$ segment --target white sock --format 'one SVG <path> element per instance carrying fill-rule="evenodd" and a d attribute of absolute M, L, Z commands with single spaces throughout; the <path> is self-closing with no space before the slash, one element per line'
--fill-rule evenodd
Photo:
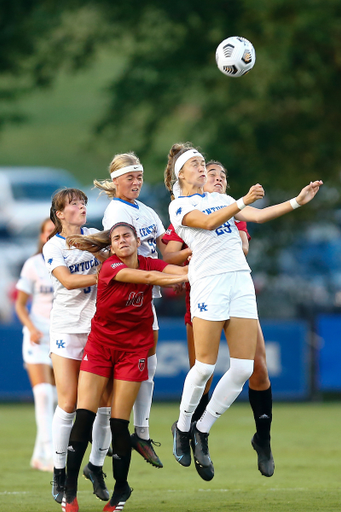
<path fill-rule="evenodd" d="M 54 415 L 52 425 L 53 447 L 53 461 L 55 469 L 60 469 L 65 468 L 66 464 L 67 449 L 69 441 L 70 433 L 73 425 L 73 421 L 77 412 L 68 413 L 62 409 L 57 405 Z"/>
<path fill-rule="evenodd" d="M 133 408 L 134 414 L 134 424 L 137 435 L 141 438 L 147 440 L 150 438 L 149 431 L 149 419 L 152 402 L 154 386 L 154 380 L 157 364 L 157 357 L 155 353 L 154 355 L 148 357 L 148 380 L 142 382 Z"/>
<path fill-rule="evenodd" d="M 41 383 L 33 387 L 33 391 L 35 408 L 35 417 L 37 429 L 37 432 L 34 450 L 32 458 L 35 459 L 44 459 L 51 462 L 53 453 L 52 440 L 52 430 L 53 408 L 53 392 L 52 385 L 48 383 Z"/>
<path fill-rule="evenodd" d="M 253 373 L 254 360 L 230 358 L 230 368 L 221 378 L 217 384 L 210 400 L 202 416 L 198 421 L 196 425 L 199 431 L 204 433 L 208 433 L 215 422 L 231 405 L 239 395 L 242 390 L 244 384 Z"/>
<path fill-rule="evenodd" d="M 215 368 L 215 365 L 208 364 L 195 360 L 195 363 L 188 373 L 185 380 L 180 407 L 180 412 L 179 419 L 177 423 L 178 428 L 183 432 L 188 432 L 190 429 L 192 416 L 202 396 L 207 382 L 213 373 Z"/>
<path fill-rule="evenodd" d="M 98 409 L 93 425 L 92 434 L 92 445 L 89 460 L 93 465 L 102 467 L 104 465 L 104 461 L 111 442 L 111 432 L 110 425 L 111 407 L 102 407 Z"/>

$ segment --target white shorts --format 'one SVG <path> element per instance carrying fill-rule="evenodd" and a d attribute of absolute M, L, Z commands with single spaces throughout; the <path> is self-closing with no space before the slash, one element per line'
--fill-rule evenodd
<path fill-rule="evenodd" d="M 152 301 L 152 309 L 154 317 L 153 325 L 152 327 L 153 331 L 159 330 L 159 327 L 158 320 L 154 304 L 153 303 Z"/>
<path fill-rule="evenodd" d="M 22 349 L 23 359 L 25 364 L 45 364 L 51 366 L 53 365 L 49 356 L 49 334 L 45 333 L 39 344 L 31 343 L 30 338 L 30 333 L 26 325 L 23 329 L 23 342 Z"/>
<path fill-rule="evenodd" d="M 68 359 L 72 359 L 81 361 L 83 356 L 84 349 L 89 333 L 74 333 L 70 334 L 50 332 L 50 352 L 60 356 Z"/>
<path fill-rule="evenodd" d="M 232 317 L 254 319 L 258 319 L 257 306 L 254 285 L 250 273 L 246 271 L 233 272 L 205 277 L 194 282 L 190 292 L 191 315 L 192 319 L 196 317 L 211 321 L 220 321 L 227 320 Z"/>

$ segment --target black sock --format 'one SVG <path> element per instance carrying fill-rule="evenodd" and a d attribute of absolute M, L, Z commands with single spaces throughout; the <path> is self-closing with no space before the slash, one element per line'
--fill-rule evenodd
<path fill-rule="evenodd" d="M 128 430 L 129 421 L 115 418 L 110 418 L 110 424 L 112 435 L 113 458 L 112 458 L 114 479 L 116 480 L 114 491 L 122 491 L 127 486 L 127 478 L 129 470 L 131 457 L 131 443 L 129 429 Z"/>
<path fill-rule="evenodd" d="M 192 421 L 198 421 L 201 417 L 206 408 L 207 405 L 209 401 L 209 393 L 205 393 L 207 394 L 203 394 L 199 403 L 194 412 L 192 417 Z"/>
<path fill-rule="evenodd" d="M 256 434 L 258 442 L 263 443 L 268 443 L 270 440 L 270 433 L 272 418 L 272 391 L 270 386 L 267 390 L 259 391 L 254 390 L 249 387 L 249 399 L 253 412 L 256 425 Z"/>
<path fill-rule="evenodd" d="M 91 431 L 93 423 L 95 419 L 96 413 L 85 409 L 77 409 L 75 422 L 71 431 L 68 450 L 67 463 L 67 468 L 66 489 L 77 490 L 77 484 L 80 467 L 88 444 L 89 434 L 89 430 Z"/>

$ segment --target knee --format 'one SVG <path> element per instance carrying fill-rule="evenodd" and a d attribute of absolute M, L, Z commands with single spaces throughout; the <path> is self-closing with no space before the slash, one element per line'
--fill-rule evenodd
<path fill-rule="evenodd" d="M 229 372 L 233 375 L 233 380 L 238 384 L 242 385 L 249 379 L 253 372 L 254 366 L 254 360 L 244 359 L 230 358 L 230 368 Z"/>
<path fill-rule="evenodd" d="M 256 390 L 260 389 L 266 389 L 270 386 L 270 382 L 266 364 L 265 358 L 256 358 L 255 361 L 253 374 L 250 376 L 249 384 L 251 388 Z"/>
<path fill-rule="evenodd" d="M 202 380 L 203 382 L 207 382 L 207 380 L 211 377 L 213 373 L 215 368 L 215 363 L 214 365 L 200 362 L 201 361 L 195 360 L 195 363 L 193 367 L 198 374 Z"/>
<path fill-rule="evenodd" d="M 154 354 L 148 357 L 148 380 L 151 381 L 152 381 L 155 375 L 157 366 L 157 358 L 156 354 Z"/>

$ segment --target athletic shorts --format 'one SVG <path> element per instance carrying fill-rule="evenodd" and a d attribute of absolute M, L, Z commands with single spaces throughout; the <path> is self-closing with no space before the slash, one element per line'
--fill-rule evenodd
<path fill-rule="evenodd" d="M 159 330 L 159 327 L 158 320 L 154 304 L 153 305 L 153 300 L 152 302 L 152 309 L 154 317 L 152 329 L 153 329 L 153 331 Z"/>
<path fill-rule="evenodd" d="M 65 358 L 69 359 L 78 360 L 82 360 L 85 345 L 88 337 L 88 333 L 74 333 L 70 334 L 50 332 L 50 352 Z"/>
<path fill-rule="evenodd" d="M 52 367 L 52 363 L 49 355 L 50 351 L 49 346 L 49 334 L 45 333 L 41 339 L 39 344 L 31 343 L 30 338 L 30 333 L 26 325 L 23 329 L 23 342 L 22 351 L 24 363 L 29 364 L 45 364 Z"/>
<path fill-rule="evenodd" d="M 190 294 L 191 310 L 192 319 L 195 317 L 211 321 L 220 321 L 227 320 L 232 317 L 254 319 L 258 319 L 257 306 L 254 285 L 250 273 L 246 271 L 228 272 L 228 273 L 205 277 L 197 280 L 192 285 Z"/>
<path fill-rule="evenodd" d="M 134 382 L 141 382 L 148 379 L 148 371 L 147 360 L 149 348 L 138 349 L 136 352 L 128 352 L 98 343 L 93 339 L 90 338 L 86 345 L 80 368 L 83 371 L 89 372 L 97 375 L 109 378 L 113 376 L 114 379 Z"/>

